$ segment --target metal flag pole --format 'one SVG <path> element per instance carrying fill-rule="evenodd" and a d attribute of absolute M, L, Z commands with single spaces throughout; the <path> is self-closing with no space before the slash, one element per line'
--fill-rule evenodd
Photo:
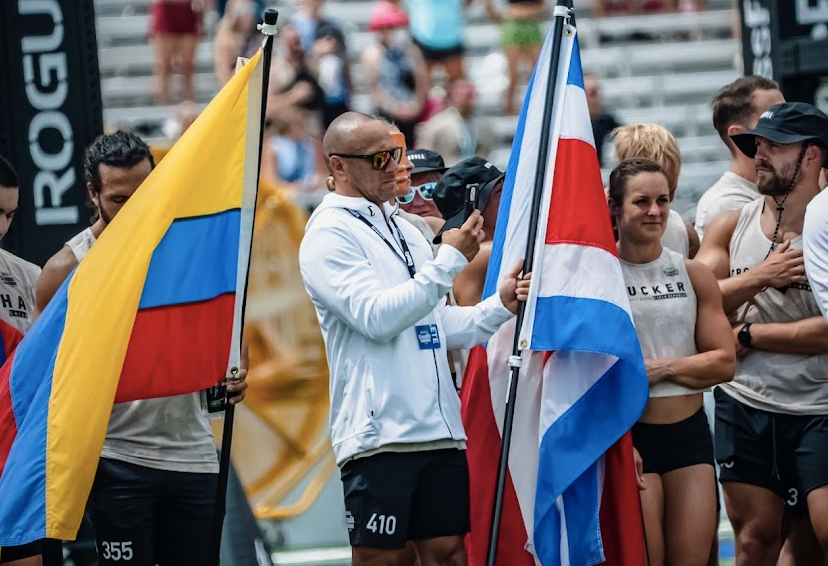
<path fill-rule="evenodd" d="M 557 0 L 554 12 L 553 41 L 547 80 L 547 95 L 544 104 L 542 127 L 540 137 L 529 227 L 524 257 L 523 273 L 530 273 L 533 267 L 540 209 L 545 182 L 545 175 L 549 150 L 549 142 L 563 32 L 566 21 L 570 16 L 572 8 L 571 0 Z M 496 488 L 487 555 L 487 566 L 495 566 L 507 472 L 520 368 L 522 364 L 521 352 L 525 346 L 520 344 L 520 332 L 525 316 L 526 302 L 518 302 L 515 331 L 512 354 L 509 359 L 510 377 L 503 427 Z"/>
<path fill-rule="evenodd" d="M 212 562 L 214 566 L 219 566 L 220 560 L 221 539 L 226 506 L 226 501 L 229 473 L 235 410 L 235 406 L 227 402 L 225 410 L 216 500 L 214 517 Z M 278 11 L 273 9 L 265 9 L 263 16 L 263 22 L 260 26 L 260 30 L 264 35 L 262 59 L 262 83 L 260 129 L 258 144 L 257 183 L 260 175 L 262 147 L 265 128 L 268 88 L 274 38 L 276 34 L 276 25 L 278 18 Z M 242 303 L 240 332 L 243 332 L 243 324 L 246 305 L 246 292 Z M 252 256 L 252 236 L 248 253 Z M 231 373 L 236 374 L 239 368 L 232 368 Z M 249 280 L 249 262 L 246 276 Z"/>

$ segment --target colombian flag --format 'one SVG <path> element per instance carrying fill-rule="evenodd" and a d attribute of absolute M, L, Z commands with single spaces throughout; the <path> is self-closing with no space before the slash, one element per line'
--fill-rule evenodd
<path fill-rule="evenodd" d="M 0 372 L 0 546 L 21 545 L 40 538 L 74 539 L 92 486 L 113 403 L 189 393 L 213 386 L 239 364 L 241 313 L 245 290 L 257 186 L 262 107 L 262 51 L 235 75 L 126 204 L 61 288 Z"/>

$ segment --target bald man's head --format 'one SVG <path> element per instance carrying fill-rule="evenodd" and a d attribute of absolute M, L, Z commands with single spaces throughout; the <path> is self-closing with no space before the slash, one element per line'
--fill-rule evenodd
<path fill-rule="evenodd" d="M 335 181 L 335 192 L 347 196 L 361 196 L 374 203 L 388 202 L 394 198 L 396 187 L 396 174 L 400 166 L 392 157 L 383 169 L 374 169 L 372 163 L 372 155 L 383 152 L 393 152 L 396 146 L 385 123 L 371 116 L 356 112 L 347 112 L 338 117 L 330 124 L 323 138 L 323 151 L 328 168 Z"/>
<path fill-rule="evenodd" d="M 359 135 L 368 123 L 373 122 L 381 126 L 380 122 L 375 118 L 366 114 L 351 111 L 342 114 L 332 121 L 325 133 L 323 140 L 323 151 L 326 157 L 333 153 L 358 153 L 364 149 L 365 141 L 363 136 Z"/>

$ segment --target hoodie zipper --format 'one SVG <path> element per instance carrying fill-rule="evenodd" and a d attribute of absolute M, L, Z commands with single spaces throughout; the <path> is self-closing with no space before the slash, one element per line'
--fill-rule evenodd
<path fill-rule="evenodd" d="M 451 438 L 453 439 L 454 437 L 452 430 L 446 418 L 442 409 L 441 396 L 441 386 L 439 376 L 439 366 L 436 357 L 436 351 L 432 350 L 437 387 L 437 405 L 442 419 L 448 431 Z M 396 241 L 392 227 L 391 227 L 385 214 L 383 212 L 383 217 L 387 227 L 392 237 Z"/>
<path fill-rule="evenodd" d="M 453 433 L 442 410 L 441 397 L 441 386 L 439 376 L 439 369 L 438 364 L 436 358 L 436 350 L 432 350 L 434 362 L 435 372 L 437 384 L 437 403 L 440 414 L 443 421 L 446 426 L 450 436 L 453 440 L 454 436 Z"/>

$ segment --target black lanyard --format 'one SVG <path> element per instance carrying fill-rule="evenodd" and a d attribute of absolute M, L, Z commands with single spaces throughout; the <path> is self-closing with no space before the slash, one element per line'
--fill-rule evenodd
<path fill-rule="evenodd" d="M 401 256 L 395 247 L 379 230 L 379 229 L 370 222 L 359 212 L 353 209 L 345 208 L 351 215 L 360 220 L 365 224 L 389 247 L 396 257 L 405 263 L 411 278 L 414 278 L 416 272 L 413 257 L 402 233 L 393 218 L 390 218 L 390 222 L 394 225 L 403 251 L 403 256 Z"/>

